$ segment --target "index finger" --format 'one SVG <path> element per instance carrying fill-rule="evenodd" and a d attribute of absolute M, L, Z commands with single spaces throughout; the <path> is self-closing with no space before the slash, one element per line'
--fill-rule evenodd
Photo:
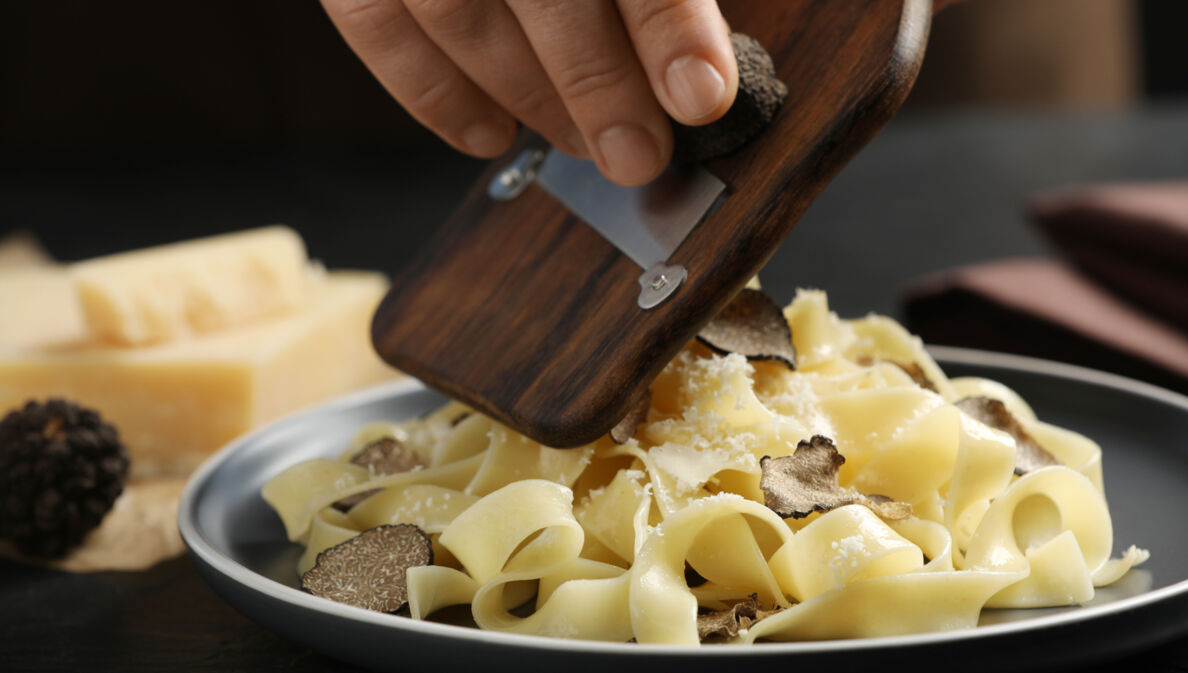
<path fill-rule="evenodd" d="M 724 115 L 733 102 L 738 86 L 737 64 L 729 38 L 729 30 L 715 0 L 617 0 L 619 8 L 637 55 L 646 72 L 654 93 L 668 114 L 682 124 L 697 125 L 711 122 Z"/>

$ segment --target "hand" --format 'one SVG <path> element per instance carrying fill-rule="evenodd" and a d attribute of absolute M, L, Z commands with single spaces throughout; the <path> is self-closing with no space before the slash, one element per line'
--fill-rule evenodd
<path fill-rule="evenodd" d="M 508 149 L 515 137 L 517 120 L 543 134 L 554 146 L 571 155 L 592 158 L 607 178 L 624 185 L 640 185 L 656 177 L 670 161 L 673 137 L 664 112 L 685 125 L 706 124 L 720 117 L 732 105 L 739 79 L 726 24 L 713 0 L 324 0 L 322 5 L 353 50 L 389 92 L 416 119 L 458 150 L 479 157 L 494 157 Z"/>

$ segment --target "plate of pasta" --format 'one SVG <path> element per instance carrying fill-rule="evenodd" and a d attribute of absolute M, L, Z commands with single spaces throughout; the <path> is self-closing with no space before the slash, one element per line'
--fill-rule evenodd
<path fill-rule="evenodd" d="M 821 292 L 803 291 L 776 315 L 787 324 L 796 359 L 746 355 L 695 340 L 663 370 L 633 422 L 588 446 L 563 450 L 546 447 L 405 379 L 292 415 L 233 442 L 199 469 L 184 492 L 179 516 L 183 538 L 200 573 L 230 604 L 266 627 L 328 655 L 376 670 L 480 665 L 496 671 L 581 663 L 633 669 L 664 665 L 699 671 L 730 664 L 829 665 L 833 671 L 920 664 L 920 657 L 960 657 L 963 670 L 1036 669 L 1114 657 L 1188 633 L 1188 544 L 1172 515 L 1188 508 L 1188 398 L 1146 384 L 1068 365 L 981 351 L 926 347 L 896 322 L 882 316 L 839 319 Z"/>

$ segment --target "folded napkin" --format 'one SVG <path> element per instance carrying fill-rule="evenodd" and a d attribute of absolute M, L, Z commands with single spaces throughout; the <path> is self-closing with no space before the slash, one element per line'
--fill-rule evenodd
<path fill-rule="evenodd" d="M 907 325 L 928 342 L 991 349 L 1079 364 L 1136 378 L 1188 393 L 1188 182 L 1153 185 L 1120 185 L 1069 189 L 1041 194 L 1029 206 L 1034 221 L 1053 243 L 1061 259 L 1011 259 L 964 267 L 923 278 L 909 286 L 906 293 Z"/>

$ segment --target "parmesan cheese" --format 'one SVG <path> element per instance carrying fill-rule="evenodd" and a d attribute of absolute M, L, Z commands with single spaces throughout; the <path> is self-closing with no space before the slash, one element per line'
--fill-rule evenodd
<path fill-rule="evenodd" d="M 74 264 L 70 269 L 87 323 L 94 336 L 115 344 L 134 346 L 164 342 L 199 334 L 246 325 L 259 319 L 299 308 L 307 295 L 312 273 L 301 238 L 288 227 L 274 226 L 111 255 Z"/>
<path fill-rule="evenodd" d="M 11 409 L 31 398 L 65 396 L 97 410 L 117 426 L 130 451 L 136 473 L 186 472 L 215 450 L 249 429 L 297 408 L 396 375 L 374 353 L 368 340 L 370 318 L 388 283 L 378 273 L 332 272 L 305 298 L 306 308 L 234 330 L 214 332 L 186 340 L 132 349 L 103 343 L 0 349 L 0 409 Z"/>

